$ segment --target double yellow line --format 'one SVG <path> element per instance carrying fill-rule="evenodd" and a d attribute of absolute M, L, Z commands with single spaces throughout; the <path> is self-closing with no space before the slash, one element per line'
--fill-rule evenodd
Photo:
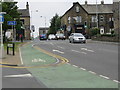
<path fill-rule="evenodd" d="M 69 62 L 70 61 L 65 58 L 61 56 L 54 54 L 43 49 L 39 47 L 35 46 L 33 47 L 38 50 L 39 50 L 44 53 L 48 55 L 58 59 L 62 61 L 61 62 L 56 64 L 55 65 L 59 65 L 64 64 Z M 0 67 L 4 67 L 13 68 L 46 68 L 51 66 L 55 66 L 52 64 L 49 64 L 41 66 L 30 66 L 26 67 L 22 66 L 12 66 L 10 63 L 10 66 L 9 63 L 1 63 L 2 65 L 0 65 Z M 9 65 L 5 65 L 4 64 L 7 64 Z"/>

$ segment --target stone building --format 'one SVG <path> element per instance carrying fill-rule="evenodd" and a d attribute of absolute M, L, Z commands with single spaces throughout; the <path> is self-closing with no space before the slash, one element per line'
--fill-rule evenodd
<path fill-rule="evenodd" d="M 110 33 L 112 29 L 117 31 L 118 30 L 114 28 L 117 28 L 118 23 L 118 19 L 115 20 L 117 20 L 115 24 L 114 20 L 116 17 L 117 16 L 118 18 L 118 13 L 117 11 L 115 15 L 113 11 L 116 10 L 116 11 L 119 10 L 115 8 L 118 8 L 118 7 L 114 8 L 116 7 L 113 7 L 117 5 L 114 5 L 119 3 L 117 2 L 118 3 L 113 2 L 113 4 L 104 4 L 104 1 L 101 1 L 101 4 L 88 4 L 86 0 L 85 3 L 86 4 L 80 5 L 78 2 L 74 2 L 72 7 L 67 11 L 65 13 L 61 18 L 61 25 L 63 26 L 60 26 L 64 29 L 66 36 L 70 36 L 68 35 L 72 32 L 76 32 L 80 33 L 87 34 L 89 35 L 91 28 L 96 27 L 98 27 L 100 29 L 100 33 L 102 34 L 106 33 Z"/>
<path fill-rule="evenodd" d="M 30 19 L 29 6 L 28 2 L 27 1 L 26 8 L 27 9 L 18 9 L 18 11 L 21 15 L 20 16 L 20 20 L 22 23 L 23 27 L 21 27 L 21 28 L 22 33 L 21 31 L 22 35 L 23 33 L 24 39 L 29 40 L 30 40 L 31 36 L 30 35 L 31 31 L 30 30 Z"/>
<path fill-rule="evenodd" d="M 113 10 L 114 22 L 114 28 L 116 33 L 119 33 L 120 31 L 120 24 L 119 26 L 120 22 L 120 1 L 118 0 L 113 0 Z"/>

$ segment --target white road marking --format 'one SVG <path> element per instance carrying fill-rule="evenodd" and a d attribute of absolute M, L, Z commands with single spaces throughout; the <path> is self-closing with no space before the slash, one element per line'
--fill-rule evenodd
<path fill-rule="evenodd" d="M 57 46 L 59 48 L 64 49 L 66 49 L 60 46 Z"/>
<path fill-rule="evenodd" d="M 59 63 L 59 59 L 56 58 L 57 62 L 55 62 L 55 64 Z"/>
<path fill-rule="evenodd" d="M 35 44 L 32 45 L 32 46 L 33 47 Z"/>
<path fill-rule="evenodd" d="M 90 71 L 89 70 L 90 73 L 95 74 L 97 73 Z"/>
<path fill-rule="evenodd" d="M 49 44 L 53 45 L 55 44 L 51 43 Z"/>
<path fill-rule="evenodd" d="M 63 54 L 65 53 L 58 50 L 54 50 L 53 48 L 53 52 L 57 52 Z"/>
<path fill-rule="evenodd" d="M 76 50 L 71 50 L 71 51 L 84 54 L 88 54 L 87 53 L 78 51 Z"/>
<path fill-rule="evenodd" d="M 81 68 L 79 69 L 85 70 L 87 69 Z"/>
<path fill-rule="evenodd" d="M 116 80 L 112 80 L 115 81 L 113 82 L 120 83 L 120 82 Z"/>
<path fill-rule="evenodd" d="M 95 52 L 92 50 L 90 50 L 86 48 L 81 48 L 81 50 L 89 51 L 90 52 Z"/>
<path fill-rule="evenodd" d="M 73 65 L 74 67 L 78 67 L 79 66 Z"/>
<path fill-rule="evenodd" d="M 68 63 L 66 64 L 70 65 L 72 64 Z"/>
<path fill-rule="evenodd" d="M 106 79 L 110 79 L 111 78 L 101 75 L 98 76 L 102 77 Z"/>
<path fill-rule="evenodd" d="M 18 75 L 9 75 L 3 77 L 34 77 L 30 74 L 22 74 Z"/>
<path fill-rule="evenodd" d="M 22 66 L 23 64 L 23 62 L 21 52 L 20 48 L 19 47 L 20 58 Z"/>
<path fill-rule="evenodd" d="M 37 59 L 33 59 L 32 62 L 47 62 L 44 60 L 39 58 Z"/>

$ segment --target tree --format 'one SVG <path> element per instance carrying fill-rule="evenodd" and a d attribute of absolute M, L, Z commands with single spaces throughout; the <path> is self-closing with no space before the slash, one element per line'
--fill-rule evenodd
<path fill-rule="evenodd" d="M 18 3 L 16 2 L 2 2 L 2 12 L 6 12 L 6 14 L 4 16 L 4 21 L 3 25 L 4 37 L 5 39 L 5 34 L 7 30 L 11 28 L 11 26 L 7 25 L 7 21 L 14 21 L 14 19 L 18 19 L 19 21 L 20 15 L 17 10 L 18 8 L 16 4 Z"/>
<path fill-rule="evenodd" d="M 51 20 L 51 24 L 50 29 L 48 32 L 50 34 L 56 34 L 56 32 L 60 29 L 61 23 L 60 17 L 59 17 L 57 13 Z"/>

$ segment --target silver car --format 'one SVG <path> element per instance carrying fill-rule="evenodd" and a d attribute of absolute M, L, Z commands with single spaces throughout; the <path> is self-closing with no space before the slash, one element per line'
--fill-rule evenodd
<path fill-rule="evenodd" d="M 69 37 L 69 42 L 72 43 L 78 42 L 82 43 L 86 43 L 86 38 L 80 33 L 71 33 L 71 35 Z"/>

